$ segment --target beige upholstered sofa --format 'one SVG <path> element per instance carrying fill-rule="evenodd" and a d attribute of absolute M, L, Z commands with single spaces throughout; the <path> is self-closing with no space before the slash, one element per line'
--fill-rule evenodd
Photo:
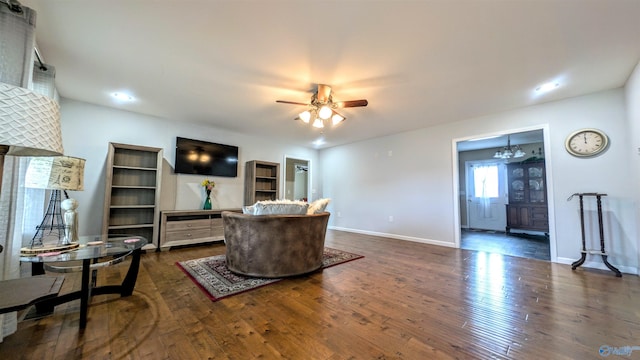
<path fill-rule="evenodd" d="M 330 214 L 326 212 L 308 215 L 254 215 L 231 212 L 222 212 L 226 249 L 226 256 L 227 266 L 232 272 L 248 276 L 271 278 L 299 275 L 311 272 L 321 267 L 327 226 Z"/>

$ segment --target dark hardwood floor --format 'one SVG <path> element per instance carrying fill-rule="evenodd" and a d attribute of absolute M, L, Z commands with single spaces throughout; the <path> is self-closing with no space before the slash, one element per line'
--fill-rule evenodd
<path fill-rule="evenodd" d="M 328 231 L 327 246 L 364 255 L 364 258 L 213 302 L 174 264 L 178 261 L 224 253 L 224 245 L 217 244 L 144 254 L 136 288 L 132 296 L 125 298 L 108 295 L 95 296 L 90 307 L 87 327 L 83 332 L 78 329 L 78 300 L 56 307 L 54 315 L 38 320 L 27 320 L 19 323 L 17 332 L 0 344 L 0 359 L 247 359 L 251 358 L 326 359 L 598 359 L 601 347 L 640 346 L 640 279 L 632 274 L 617 278 L 610 272 L 581 268 L 574 271 L 567 265 L 484 252 L 457 249 L 336 231 Z M 126 270 L 126 263 L 99 270 L 99 283 L 118 282 Z M 79 288 L 79 274 L 69 273 L 62 292 Z M 631 358 L 640 358 L 640 351 L 634 351 Z"/>
<path fill-rule="evenodd" d="M 481 230 L 475 230 L 461 229 L 461 249 L 481 251 L 541 260 L 550 260 L 550 246 L 549 237 L 523 234 L 516 234 L 512 233 L 511 235 L 501 232 Z"/>

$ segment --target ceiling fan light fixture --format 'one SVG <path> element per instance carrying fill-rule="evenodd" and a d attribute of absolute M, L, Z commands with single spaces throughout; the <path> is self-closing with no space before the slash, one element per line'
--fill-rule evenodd
<path fill-rule="evenodd" d="M 320 128 L 324 128 L 324 123 L 322 119 L 318 118 L 316 118 L 313 124 L 313 127 Z"/>
<path fill-rule="evenodd" d="M 305 111 L 300 113 L 298 116 L 302 121 L 308 124 L 310 122 L 311 116 L 311 112 L 308 110 Z"/>
<path fill-rule="evenodd" d="M 330 125 L 334 126 L 345 120 L 345 117 L 337 113 L 334 109 L 343 108 L 363 107 L 368 105 L 367 99 L 334 102 L 331 87 L 324 84 L 319 84 L 316 92 L 312 95 L 310 103 L 303 103 L 295 101 L 276 100 L 277 103 L 281 103 L 297 105 L 306 105 L 308 110 L 299 113 L 295 120 L 300 120 L 317 128 L 325 128 L 325 120 Z"/>
<path fill-rule="evenodd" d="M 346 119 L 342 116 L 336 113 L 334 113 L 334 114 L 331 119 L 332 119 L 332 123 L 334 126 L 340 123 Z"/>
<path fill-rule="evenodd" d="M 325 120 L 330 118 L 333 112 L 329 106 L 323 105 L 325 106 L 320 107 L 318 114 L 321 119 Z"/>

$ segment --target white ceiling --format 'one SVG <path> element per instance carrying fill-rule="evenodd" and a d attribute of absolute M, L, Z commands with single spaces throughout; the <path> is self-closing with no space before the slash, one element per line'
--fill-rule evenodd
<path fill-rule="evenodd" d="M 20 2 L 38 11 L 36 41 L 45 61 L 56 67 L 58 92 L 64 97 L 184 122 L 210 123 L 220 128 L 277 138 L 310 147 L 321 132 L 293 119 L 304 107 L 275 103 L 279 100 L 308 102 L 318 82 L 333 86 L 335 100 L 369 99 L 369 107 L 342 109 L 348 120 L 334 129 L 324 129 L 325 147 L 410 130 L 623 86 L 640 57 L 640 0 L 527 0 L 351 1 L 291 0 L 287 1 L 243 0 L 24 0 Z M 546 81 L 558 81 L 562 85 L 552 93 L 536 96 L 534 89 Z M 109 95 L 113 91 L 130 92 L 138 101 L 118 105 Z"/>

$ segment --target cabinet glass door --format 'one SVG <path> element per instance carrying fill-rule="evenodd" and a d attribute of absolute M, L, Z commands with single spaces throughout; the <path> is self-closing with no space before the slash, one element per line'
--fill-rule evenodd
<path fill-rule="evenodd" d="M 540 166 L 533 166 L 528 169 L 528 183 L 530 202 L 535 203 L 544 203 L 545 201 L 544 169 Z"/>
<path fill-rule="evenodd" d="M 512 167 L 508 170 L 510 171 L 509 177 L 510 181 L 509 186 L 509 199 L 510 203 L 516 203 L 525 201 L 525 188 L 524 167 Z"/>

